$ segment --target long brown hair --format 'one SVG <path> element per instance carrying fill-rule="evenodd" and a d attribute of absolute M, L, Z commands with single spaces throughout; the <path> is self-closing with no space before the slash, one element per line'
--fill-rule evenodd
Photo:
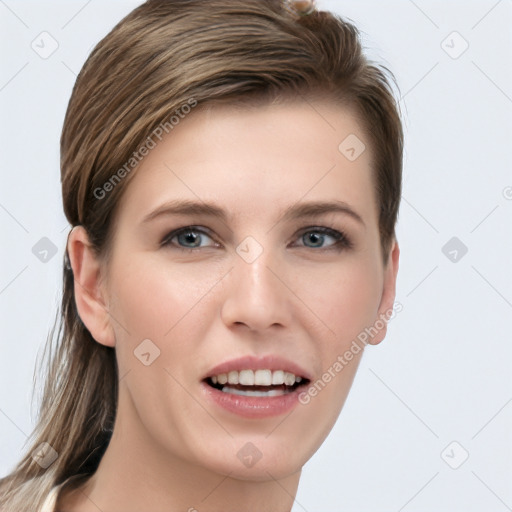
<path fill-rule="evenodd" d="M 85 63 L 75 83 L 66 114 L 61 137 L 61 174 L 64 211 L 70 224 L 84 226 L 98 254 L 106 255 L 114 230 L 116 205 L 134 173 L 137 163 L 143 154 L 197 105 L 268 102 L 281 98 L 328 98 L 352 108 L 361 123 L 372 148 L 375 194 L 379 207 L 379 227 L 384 265 L 394 237 L 401 192 L 403 134 L 393 75 L 386 67 L 371 62 L 364 56 L 358 31 L 354 25 L 332 13 L 317 11 L 302 16 L 293 12 L 284 0 L 149 0 L 130 13 L 97 45 Z M 76 475 L 88 476 L 95 472 L 110 438 L 116 413 L 119 376 L 114 349 L 96 342 L 81 321 L 75 305 L 73 274 L 65 254 L 62 304 L 45 350 L 45 382 L 37 424 L 30 438 L 30 446 L 12 472 L 1 481 L 0 505 L 4 512 L 38 511 L 51 488 Z M 45 442 L 58 454 L 52 464 L 44 468 L 33 459 L 33 452 Z"/>

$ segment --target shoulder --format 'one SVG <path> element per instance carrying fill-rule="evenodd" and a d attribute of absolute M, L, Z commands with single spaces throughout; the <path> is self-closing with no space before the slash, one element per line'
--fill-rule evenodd
<path fill-rule="evenodd" d="M 70 477 L 60 484 L 53 487 L 48 495 L 40 512 L 61 512 L 65 506 L 66 511 L 69 511 L 74 502 L 71 498 L 75 495 L 80 485 L 86 481 L 91 475 L 89 474 L 78 474 Z"/>
<path fill-rule="evenodd" d="M 55 490 L 55 495 L 47 498 L 50 500 L 53 499 L 49 504 L 54 507 L 47 510 L 43 510 L 42 512 L 60 512 L 65 510 L 67 512 L 77 510 L 82 510 L 83 504 L 83 489 L 87 484 L 92 475 L 88 474 L 80 473 L 69 478 L 57 487 L 51 490 Z"/>
<path fill-rule="evenodd" d="M 39 512 L 56 512 L 55 507 L 56 509 L 57 500 L 61 486 L 54 486 L 51 490 L 43 504 Z"/>

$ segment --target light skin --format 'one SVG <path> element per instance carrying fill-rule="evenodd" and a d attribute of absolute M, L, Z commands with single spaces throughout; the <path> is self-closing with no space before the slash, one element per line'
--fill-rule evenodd
<path fill-rule="evenodd" d="M 398 244 L 393 241 L 387 266 L 382 263 L 370 144 L 350 111 L 328 101 L 295 101 L 244 110 L 226 106 L 192 112 L 144 158 L 121 198 L 110 260 L 95 257 L 83 228 L 75 227 L 68 238 L 68 250 L 75 278 L 75 297 L 80 316 L 96 341 L 115 348 L 120 378 L 118 410 L 112 440 L 96 472 L 79 490 L 62 498 L 60 508 L 70 512 L 200 511 L 248 512 L 256 510 L 291 511 L 302 467 L 324 441 L 341 411 L 360 361 L 362 350 L 306 405 L 298 404 L 291 413 L 263 419 L 245 419 L 204 400 L 200 380 L 217 364 L 240 356 L 276 354 L 295 361 L 318 380 L 365 328 L 393 309 L 399 254 Z M 149 221 L 143 219 L 164 203 L 179 200 L 213 204 L 226 212 L 225 220 L 202 213 L 160 215 Z M 359 217 L 338 211 L 297 218 L 282 216 L 287 208 L 314 202 L 323 203 L 342 200 Z M 366 150 L 352 162 L 337 147 L 350 134 L 356 134 L 366 145 Z M 159 348 L 161 354 L 147 367 L 136 358 L 133 351 L 147 338 Z M 249 235 L 264 251 L 249 264 L 236 251 L 237 246 Z M 243 464 L 236 454 L 250 441 L 263 456 L 252 468 Z M 166 246 L 159 245 L 170 232 L 186 226 L 196 226 L 195 237 L 174 236 Z M 344 233 L 352 245 L 335 245 L 336 239 L 315 229 L 324 227 Z M 370 342 L 375 345 L 385 337 L 385 327 Z"/>

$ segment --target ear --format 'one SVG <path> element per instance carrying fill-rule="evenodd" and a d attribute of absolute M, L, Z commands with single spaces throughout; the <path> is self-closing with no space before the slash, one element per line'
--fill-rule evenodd
<path fill-rule="evenodd" d="M 106 295 L 101 280 L 101 269 L 100 262 L 89 240 L 88 234 L 83 226 L 75 226 L 68 235 L 67 250 L 74 277 L 74 293 L 77 310 L 82 321 L 96 341 L 106 346 L 115 346 L 115 337 L 111 322 L 111 318 L 107 306 Z"/>
<path fill-rule="evenodd" d="M 376 335 L 369 340 L 369 344 L 376 345 L 385 338 L 387 331 L 387 322 L 392 313 L 396 294 L 396 282 L 399 265 L 399 256 L 400 252 L 397 240 L 395 239 L 391 246 L 387 264 L 384 270 L 384 274 L 383 291 L 380 304 L 378 310 L 378 316 L 375 322 L 375 327 L 379 327 Z"/>

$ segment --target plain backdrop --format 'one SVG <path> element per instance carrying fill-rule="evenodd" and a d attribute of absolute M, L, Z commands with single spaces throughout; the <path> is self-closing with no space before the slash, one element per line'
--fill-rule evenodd
<path fill-rule="evenodd" d="M 512 1 L 356 0 L 319 0 L 318 5 L 347 17 L 359 27 L 368 56 L 394 71 L 400 90 L 406 138 L 403 194 L 398 227 L 401 255 L 397 297 L 404 309 L 392 321 L 385 342 L 366 351 L 349 398 L 331 435 L 304 469 L 293 511 L 315 512 L 497 512 L 512 510 L 512 347 L 510 329 L 512 314 Z M 0 289 L 0 476 L 14 466 L 34 425 L 37 409 L 30 402 L 34 367 L 52 323 L 60 296 L 61 260 L 69 227 L 62 213 L 59 174 L 59 139 L 65 110 L 77 74 L 94 45 L 140 1 L 110 0 L 24 2 L 20 0 L 4 0 L 0 2 L 1 36 L 0 101 L 1 136 L 0 221 L 1 234 Z M 40 37 L 47 37 L 46 52 L 59 45 L 48 57 L 33 49 Z M 41 261 L 40 247 L 50 248 L 46 261 Z"/>

